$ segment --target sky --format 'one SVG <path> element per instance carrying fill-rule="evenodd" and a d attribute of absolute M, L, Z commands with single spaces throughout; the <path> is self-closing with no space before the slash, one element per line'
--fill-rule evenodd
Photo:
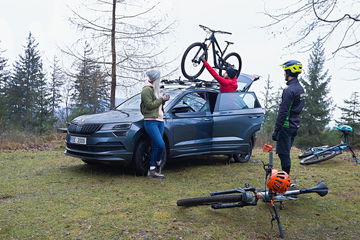
<path fill-rule="evenodd" d="M 229 48 L 229 52 L 235 51 L 241 55 L 243 63 L 242 73 L 261 75 L 261 80 L 254 83 L 252 89 L 261 97 L 265 81 L 269 75 L 275 88 L 286 87 L 283 72 L 279 65 L 287 60 L 294 59 L 301 61 L 306 69 L 310 53 L 301 53 L 293 52 L 283 48 L 293 39 L 285 34 L 274 36 L 270 34 L 271 30 L 261 28 L 259 27 L 269 23 L 269 19 L 262 13 L 265 7 L 276 7 L 276 3 L 280 7 L 288 1 L 242 0 L 231 0 L 221 1 L 209 0 L 160 0 L 158 7 L 163 14 L 167 16 L 168 21 L 176 21 L 172 33 L 167 36 L 164 42 L 168 44 L 168 54 L 169 58 L 178 56 L 172 67 L 178 67 L 181 61 L 180 57 L 186 48 L 193 42 L 202 41 L 206 35 L 204 31 L 197 26 L 201 24 L 216 30 L 231 31 L 232 35 L 218 35 L 218 41 L 222 44 L 225 39 L 236 43 Z M 69 45 L 77 39 L 77 33 L 68 20 L 70 13 L 68 6 L 73 6 L 80 0 L 24 0 L 16 1 L 0 0 L 1 5 L 0 12 L 0 49 L 6 51 L 4 55 L 8 58 L 11 65 L 17 60 L 19 54 L 23 54 L 23 48 L 30 30 L 38 43 L 45 67 L 50 65 L 54 56 L 60 54 L 60 48 Z M 328 59 L 325 66 L 332 78 L 330 86 L 330 95 L 337 106 L 343 106 L 344 99 L 348 99 L 353 91 L 360 91 L 360 81 L 347 81 L 353 78 L 354 73 L 344 70 L 345 60 L 340 58 L 331 59 L 331 54 L 327 52 Z M 333 117 L 340 118 L 340 111 L 336 110 Z M 205 74 L 202 78 L 212 78 Z M 180 70 L 176 74 L 181 75 Z"/>

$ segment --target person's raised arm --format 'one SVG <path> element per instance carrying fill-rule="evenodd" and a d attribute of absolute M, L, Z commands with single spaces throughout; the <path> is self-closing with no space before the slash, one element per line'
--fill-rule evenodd
<path fill-rule="evenodd" d="M 203 61 L 203 63 L 206 68 L 213 77 L 222 85 L 230 84 L 231 82 L 231 80 L 230 79 L 226 79 L 222 77 L 211 67 L 207 61 Z"/>

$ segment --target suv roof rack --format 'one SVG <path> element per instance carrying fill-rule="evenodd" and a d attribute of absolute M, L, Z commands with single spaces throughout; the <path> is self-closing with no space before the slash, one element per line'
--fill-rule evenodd
<path fill-rule="evenodd" d="M 210 88 L 217 89 L 219 88 L 219 84 L 218 83 L 215 79 L 211 81 L 208 81 L 200 79 L 185 80 L 181 80 L 181 76 L 180 78 L 171 80 L 167 79 L 161 80 L 161 83 L 163 83 L 163 85 L 161 85 L 161 88 Z"/>
<path fill-rule="evenodd" d="M 180 76 L 178 79 L 175 79 L 171 80 L 167 79 L 161 80 L 161 84 L 162 82 L 161 88 L 173 89 L 196 88 L 204 88 L 218 90 L 219 88 L 219 84 L 214 78 L 210 81 L 199 79 L 195 79 L 187 80 L 189 79 L 182 80 Z M 260 76 L 241 73 L 237 79 L 238 87 L 237 91 L 242 92 L 247 92 L 255 81 L 259 80 Z"/>

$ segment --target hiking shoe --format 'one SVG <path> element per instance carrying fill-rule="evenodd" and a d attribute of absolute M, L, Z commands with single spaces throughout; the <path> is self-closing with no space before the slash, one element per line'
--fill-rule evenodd
<path fill-rule="evenodd" d="M 153 169 L 148 171 L 148 175 L 147 176 L 151 178 L 158 178 L 163 179 L 166 177 L 162 174 L 158 173 L 156 169 Z"/>

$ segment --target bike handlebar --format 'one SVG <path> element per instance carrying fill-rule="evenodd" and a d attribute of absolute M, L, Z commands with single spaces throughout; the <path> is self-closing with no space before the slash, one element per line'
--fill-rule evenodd
<path fill-rule="evenodd" d="M 212 32 L 213 33 L 227 34 L 231 35 L 232 33 L 224 31 L 214 30 L 210 29 L 210 28 L 203 25 L 199 25 L 199 28 L 200 26 L 203 30 Z"/>

